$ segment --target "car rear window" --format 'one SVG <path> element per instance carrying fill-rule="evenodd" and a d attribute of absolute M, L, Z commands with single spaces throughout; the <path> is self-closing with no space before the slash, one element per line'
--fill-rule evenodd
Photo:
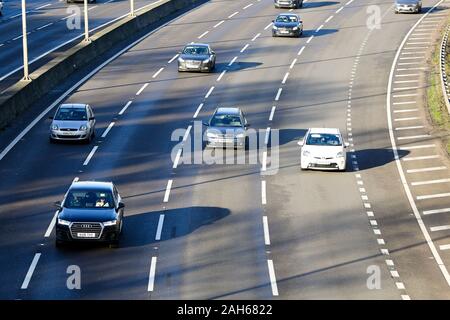
<path fill-rule="evenodd" d="M 69 191 L 64 204 L 64 208 L 75 209 L 91 209 L 114 208 L 114 203 L 112 193 L 108 191 L 77 190 Z"/>

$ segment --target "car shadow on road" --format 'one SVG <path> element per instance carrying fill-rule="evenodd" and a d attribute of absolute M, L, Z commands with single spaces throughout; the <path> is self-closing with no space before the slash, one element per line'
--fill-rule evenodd
<path fill-rule="evenodd" d="M 323 36 L 335 33 L 339 31 L 338 29 L 322 29 L 317 32 L 316 33 L 316 29 L 307 29 L 303 31 L 302 37 L 304 38 L 312 36 L 316 37 Z"/>
<path fill-rule="evenodd" d="M 307 129 L 279 129 L 278 132 L 279 144 L 280 146 L 289 143 L 293 142 L 297 143 L 299 140 L 303 138 L 307 131 Z M 269 140 L 270 143 L 269 146 L 273 146 L 274 145 L 276 141 L 275 139 L 276 129 L 272 129 L 271 132 L 272 136 Z"/>
<path fill-rule="evenodd" d="M 347 164 L 348 168 L 352 168 L 351 164 L 353 160 L 357 160 L 358 164 L 359 170 L 365 170 L 383 166 L 390 163 L 394 161 L 394 155 L 392 149 L 384 148 L 378 149 L 369 149 L 357 150 L 353 153 L 348 153 L 347 158 Z M 408 155 L 410 152 L 406 150 L 397 150 L 398 155 L 400 159 Z M 349 155 L 355 155 L 357 159 L 352 159 Z"/>
<path fill-rule="evenodd" d="M 260 62 L 243 62 L 237 61 L 232 64 L 232 66 L 228 66 L 229 63 L 216 63 L 216 67 L 215 72 L 218 73 L 224 71 L 222 70 L 227 70 L 227 72 L 234 72 L 257 67 L 263 64 Z"/>
<path fill-rule="evenodd" d="M 340 3 L 341 2 L 333 1 L 320 1 L 318 2 L 311 2 L 303 3 L 303 9 L 317 8 L 326 6 L 330 6 L 335 5 Z"/>

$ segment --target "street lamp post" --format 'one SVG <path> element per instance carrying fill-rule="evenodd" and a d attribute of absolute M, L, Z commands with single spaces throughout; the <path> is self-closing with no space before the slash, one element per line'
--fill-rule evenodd
<path fill-rule="evenodd" d="M 85 42 L 89 42 L 91 41 L 89 37 L 89 32 L 88 15 L 88 0 L 84 0 L 84 20 L 85 32 L 85 36 L 84 40 Z"/>
<path fill-rule="evenodd" d="M 30 81 L 28 65 L 28 57 L 27 36 L 26 15 L 26 0 L 22 0 L 22 28 L 23 36 L 22 34 L 23 42 L 23 59 L 24 75 L 23 80 L 26 81 Z"/>

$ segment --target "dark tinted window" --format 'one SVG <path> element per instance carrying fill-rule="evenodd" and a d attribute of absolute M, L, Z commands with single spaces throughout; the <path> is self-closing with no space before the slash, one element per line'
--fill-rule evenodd
<path fill-rule="evenodd" d="M 64 205 L 65 208 L 76 209 L 74 208 L 83 209 L 91 209 L 114 208 L 114 203 L 112 193 L 108 191 L 99 191 L 85 190 L 87 191 L 79 190 L 73 190 L 68 192 Z"/>
<path fill-rule="evenodd" d="M 183 50 L 183 54 L 194 55 L 207 55 L 208 53 L 208 48 L 203 46 L 188 46 Z"/>
<path fill-rule="evenodd" d="M 212 119 L 210 124 L 211 126 L 220 127 L 241 127 L 242 125 L 241 119 L 240 119 L 239 115 L 218 114 L 216 114 Z"/>
<path fill-rule="evenodd" d="M 276 18 L 276 22 L 290 23 L 294 22 L 298 22 L 298 20 L 296 16 L 293 16 L 281 15 Z"/>
<path fill-rule="evenodd" d="M 86 109 L 82 108 L 65 108 L 61 107 L 58 111 L 54 118 L 55 120 L 59 120 L 78 121 L 87 120 L 87 114 Z"/>
<path fill-rule="evenodd" d="M 340 146 L 341 144 L 340 136 L 335 134 L 327 134 L 313 133 L 308 136 L 306 143 L 308 145 L 330 146 Z"/>

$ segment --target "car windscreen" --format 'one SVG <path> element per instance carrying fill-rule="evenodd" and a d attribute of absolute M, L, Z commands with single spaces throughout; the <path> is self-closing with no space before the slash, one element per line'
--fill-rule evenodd
<path fill-rule="evenodd" d="M 298 21 L 298 20 L 296 16 L 279 16 L 276 18 L 276 22 L 287 23 L 299 22 Z"/>
<path fill-rule="evenodd" d="M 341 140 L 339 135 L 335 134 L 329 134 L 313 133 L 308 136 L 306 143 L 307 145 L 326 146 L 340 146 L 342 145 Z"/>
<path fill-rule="evenodd" d="M 64 203 L 64 208 L 75 209 L 109 209 L 114 208 L 114 203 L 112 193 L 108 191 L 79 190 L 71 190 L 68 194 Z"/>
<path fill-rule="evenodd" d="M 238 115 L 220 114 L 216 114 L 211 120 L 210 125 L 213 127 L 242 127 L 242 123 L 240 118 Z"/>
<path fill-rule="evenodd" d="M 55 120 L 80 121 L 87 120 L 87 113 L 85 109 L 81 108 L 60 108 L 56 114 L 54 118 Z"/>
<path fill-rule="evenodd" d="M 208 49 L 207 47 L 199 46 L 188 46 L 186 47 L 185 47 L 182 53 L 184 54 L 191 55 L 208 55 Z"/>
<path fill-rule="evenodd" d="M 420 1 L 416 0 L 396 0 L 396 3 L 399 4 L 416 4 Z"/>

